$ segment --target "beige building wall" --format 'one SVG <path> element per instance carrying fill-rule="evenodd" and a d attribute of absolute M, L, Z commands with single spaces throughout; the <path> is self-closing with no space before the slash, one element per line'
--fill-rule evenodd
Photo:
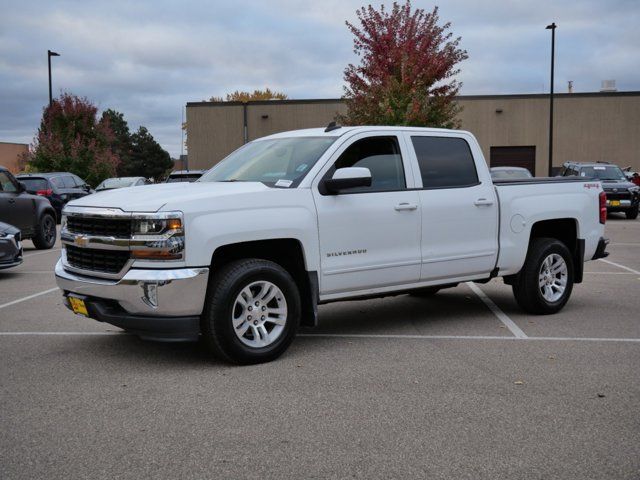
<path fill-rule="evenodd" d="M 19 163 L 18 162 L 20 155 L 27 153 L 29 148 L 28 144 L 13 143 L 5 142 L 0 142 L 0 165 L 5 167 L 14 174 L 20 171 Z"/>
<path fill-rule="evenodd" d="M 563 94 L 556 96 L 554 103 L 554 132 L 553 165 L 558 166 L 567 161 L 589 162 L 598 161 L 609 161 L 623 167 L 631 165 L 640 170 L 640 92 L 621 93 Z M 460 97 L 459 103 L 464 108 L 460 116 L 463 129 L 471 131 L 477 138 L 488 162 L 490 160 L 490 146 L 536 146 L 536 176 L 546 176 L 548 163 L 549 99 L 546 95 L 509 96 L 479 97 Z"/>
<path fill-rule="evenodd" d="M 295 129 L 327 126 L 340 113 L 345 113 L 346 108 L 342 100 L 297 100 L 250 102 L 245 105 L 238 102 L 200 102 L 187 104 L 187 134 L 189 168 L 209 168 L 245 142 L 244 124 L 246 115 L 246 137 L 248 141 L 270 134 Z M 640 171 L 640 92 L 558 94 L 555 99 L 554 118 L 554 166 L 561 166 L 564 161 L 608 161 Z M 492 146 L 536 146 L 536 176 L 543 176 L 547 174 L 548 145 L 549 97 L 542 95 L 461 96 L 458 100 L 463 109 L 460 116 L 463 128 L 470 131 L 477 137 L 488 163 Z"/>
<path fill-rule="evenodd" d="M 193 169 L 209 168 L 244 143 L 244 117 L 242 104 L 234 102 L 223 106 L 212 105 L 208 107 L 205 102 L 196 104 L 188 104 L 186 113 L 187 121 L 187 136 L 188 168 Z"/>

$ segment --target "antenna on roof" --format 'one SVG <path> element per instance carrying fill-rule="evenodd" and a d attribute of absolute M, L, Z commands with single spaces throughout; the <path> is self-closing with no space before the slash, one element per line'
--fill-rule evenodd
<path fill-rule="evenodd" d="M 336 124 L 336 122 L 335 121 L 331 121 L 327 126 L 324 131 L 325 133 L 328 132 L 341 128 L 341 126 Z"/>

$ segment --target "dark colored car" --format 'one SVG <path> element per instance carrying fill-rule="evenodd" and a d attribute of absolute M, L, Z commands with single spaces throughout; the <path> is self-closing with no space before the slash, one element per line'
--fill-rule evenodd
<path fill-rule="evenodd" d="M 86 182 L 76 175 L 66 172 L 54 172 L 50 173 L 35 173 L 21 174 L 17 175 L 17 179 L 21 182 L 25 184 L 28 192 L 48 198 L 56 213 L 56 219 L 59 224 L 62 210 L 68 201 L 85 196 L 94 192 L 86 183 Z"/>
<path fill-rule="evenodd" d="M 166 178 L 166 183 L 183 182 L 193 182 L 199 179 L 207 170 L 182 170 L 173 172 Z"/>
<path fill-rule="evenodd" d="M 56 213 L 48 199 L 42 196 L 27 193 L 25 185 L 17 180 L 6 168 L 0 166 L 0 221 L 14 226 L 20 230 L 22 239 L 31 239 L 37 249 L 47 249 L 52 248 L 56 240 Z"/>
<path fill-rule="evenodd" d="M 132 187 L 137 186 L 146 185 L 150 183 L 145 177 L 117 177 L 113 178 L 110 178 L 103 181 L 97 186 L 95 190 L 96 192 L 121 188 Z"/>
<path fill-rule="evenodd" d="M 2 222 L 0 222 L 0 270 L 16 266 L 22 264 L 22 255 L 21 234 L 20 230 L 13 226 Z"/>
<path fill-rule="evenodd" d="M 568 162 L 563 165 L 561 176 L 578 176 L 601 181 L 604 190 L 607 198 L 607 212 L 624 212 L 628 219 L 635 219 L 638 217 L 640 201 L 640 187 L 629 181 L 621 168 L 616 165 L 605 162 L 587 163 Z"/>
<path fill-rule="evenodd" d="M 511 167 L 506 166 L 502 167 L 494 167 L 490 168 L 490 173 L 493 180 L 506 180 L 521 179 L 532 178 L 532 175 L 528 169 L 520 167 Z"/>

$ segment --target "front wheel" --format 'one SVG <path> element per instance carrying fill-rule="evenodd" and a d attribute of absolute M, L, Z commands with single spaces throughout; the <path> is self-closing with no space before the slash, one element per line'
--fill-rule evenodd
<path fill-rule="evenodd" d="M 633 208 L 625 211 L 626 218 L 632 220 L 637 218 L 638 217 L 640 205 L 637 205 Z"/>
<path fill-rule="evenodd" d="M 49 249 L 54 246 L 56 239 L 56 222 L 53 216 L 46 212 L 41 218 L 39 224 L 39 228 L 32 240 L 36 249 Z"/>
<path fill-rule="evenodd" d="M 555 239 L 547 238 L 537 238 L 532 241 L 523 267 L 512 287 L 517 302 L 522 309 L 532 314 L 553 314 L 562 309 L 567 302 L 572 292 L 574 275 L 573 263 L 571 255 L 565 244 Z"/>
<path fill-rule="evenodd" d="M 300 322 L 301 310 L 300 294 L 297 285 L 289 273 L 279 265 L 270 261 L 258 259 L 244 259 L 229 263 L 214 274 L 210 281 L 205 308 L 201 321 L 202 334 L 207 347 L 220 359 L 239 364 L 250 364 L 266 362 L 276 359 L 285 351 L 294 339 Z"/>

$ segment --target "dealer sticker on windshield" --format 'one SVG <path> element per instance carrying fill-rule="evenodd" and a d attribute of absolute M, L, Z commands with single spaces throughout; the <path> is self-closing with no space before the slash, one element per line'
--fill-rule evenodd
<path fill-rule="evenodd" d="M 287 188 L 291 186 L 293 182 L 292 180 L 279 179 L 275 184 L 276 187 L 283 187 Z"/>

